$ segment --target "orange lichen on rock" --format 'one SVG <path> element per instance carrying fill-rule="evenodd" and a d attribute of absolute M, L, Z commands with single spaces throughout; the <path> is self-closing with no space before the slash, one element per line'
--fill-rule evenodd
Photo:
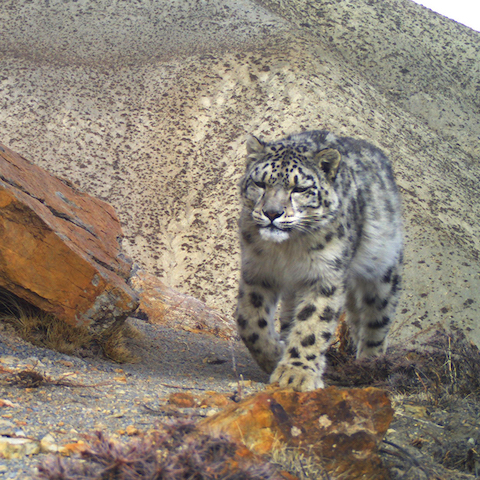
<path fill-rule="evenodd" d="M 378 447 L 393 417 L 393 410 L 385 392 L 376 388 L 356 389 L 341 389 L 334 387 L 310 392 L 296 392 L 289 390 L 269 390 L 250 397 L 201 422 L 200 428 L 213 436 L 225 433 L 257 454 L 266 454 L 284 446 L 296 449 L 304 455 L 313 454 L 322 461 L 323 468 L 336 478 L 346 474 L 348 479 L 363 478 L 388 478 L 377 453 Z"/>

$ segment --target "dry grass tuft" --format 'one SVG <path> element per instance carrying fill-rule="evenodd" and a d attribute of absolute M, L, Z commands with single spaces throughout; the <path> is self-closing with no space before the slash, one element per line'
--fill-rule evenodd
<path fill-rule="evenodd" d="M 53 315 L 44 312 L 8 292 L 2 291 L 0 294 L 0 321 L 11 325 L 19 336 L 25 340 L 35 345 L 47 348 L 71 355 L 76 353 L 79 349 L 90 342 L 92 338 L 86 327 L 79 327 L 71 326 L 59 320 Z"/>
<path fill-rule="evenodd" d="M 73 458 L 68 459 L 52 455 L 38 465 L 39 480 L 78 480 L 82 479 L 95 480 L 113 479 L 134 480 L 146 479 L 169 480 L 281 480 L 272 465 L 264 462 L 253 463 L 238 456 L 236 445 L 224 437 L 213 437 L 195 432 L 195 426 L 189 422 L 171 424 L 125 444 L 108 438 L 103 433 L 97 433 L 90 446 L 82 454 L 82 460 Z"/>
<path fill-rule="evenodd" d="M 141 332 L 133 326 L 127 323 L 125 323 L 120 326 L 108 330 L 101 335 L 97 340 L 102 349 L 105 356 L 116 363 L 137 363 L 140 359 L 130 351 L 126 345 L 126 338 L 139 338 L 143 336 Z"/>
<path fill-rule="evenodd" d="M 16 333 L 25 340 L 35 345 L 70 355 L 76 355 L 82 350 L 99 346 L 107 358 L 119 363 L 133 363 L 139 359 L 129 351 L 126 345 L 126 338 L 137 338 L 142 335 L 139 330 L 127 323 L 121 325 L 108 330 L 100 335 L 94 335 L 85 327 L 72 326 L 50 314 L 46 313 L 7 291 L 0 289 L 0 321 L 12 326 Z"/>
<path fill-rule="evenodd" d="M 438 330 L 420 349 L 395 347 L 389 348 L 387 354 L 376 358 L 360 360 L 355 360 L 352 349 L 348 347 L 343 351 L 334 347 L 328 351 L 329 367 L 325 377 L 330 384 L 353 387 L 374 386 L 389 389 L 395 393 L 412 394 L 423 394 L 437 406 L 442 400 L 446 401 L 453 396 L 463 398 L 480 399 L 480 351 L 474 344 L 468 341 L 460 330 L 455 336 Z"/>
<path fill-rule="evenodd" d="M 323 468 L 321 459 L 312 451 L 313 445 L 310 445 L 310 451 L 304 450 L 303 453 L 301 448 L 295 448 L 289 447 L 283 444 L 279 444 L 275 449 L 272 449 L 271 459 L 272 463 L 284 469 L 295 476 L 299 480 L 309 480 L 313 479 L 318 480 L 327 480 L 330 478 L 327 471 Z"/>

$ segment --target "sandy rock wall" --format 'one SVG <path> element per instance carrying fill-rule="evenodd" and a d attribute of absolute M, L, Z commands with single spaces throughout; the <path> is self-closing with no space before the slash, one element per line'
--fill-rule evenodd
<path fill-rule="evenodd" d="M 361 0 L 353 2 L 346 0 L 325 0 L 318 4 L 304 0 L 281 2 L 273 0 L 261 0 L 262 4 L 291 22 L 339 54 L 348 63 L 357 68 L 359 72 L 387 98 L 426 124 L 438 134 L 470 155 L 472 159 L 480 155 L 480 119 L 477 114 L 480 107 L 480 65 L 480 36 L 478 32 L 437 14 L 409 0 Z"/>
<path fill-rule="evenodd" d="M 3 72 L 0 77 L 0 141 L 29 158 L 43 158 L 42 167 L 79 183 L 84 190 L 110 202 L 118 212 L 126 237 L 124 247 L 134 260 L 171 286 L 197 297 L 229 315 L 233 310 L 238 270 L 238 246 L 236 228 L 238 208 L 237 184 L 242 173 L 245 137 L 249 133 L 272 138 L 303 129 L 326 128 L 342 134 L 364 138 L 384 149 L 391 156 L 404 197 L 407 238 L 405 288 L 392 340 L 406 339 L 436 324 L 460 326 L 480 345 L 480 330 L 475 321 L 478 310 L 480 229 L 477 197 L 479 169 L 474 140 L 480 131 L 472 113 L 476 107 L 476 70 L 460 66 L 478 57 L 479 34 L 444 20 L 410 2 L 385 2 L 379 15 L 380 2 L 356 2 L 356 9 L 347 2 L 314 4 L 296 0 L 261 5 L 250 1 L 177 2 L 163 1 L 117 2 L 110 0 L 63 5 L 63 2 L 12 2 L 0 12 L 0 25 L 7 35 L 0 45 Z M 450 122 L 453 110 L 440 114 L 436 104 L 455 106 L 458 122 Z M 434 66 L 449 72 L 445 79 L 431 70 Z M 401 57 L 410 73 L 400 72 Z"/>

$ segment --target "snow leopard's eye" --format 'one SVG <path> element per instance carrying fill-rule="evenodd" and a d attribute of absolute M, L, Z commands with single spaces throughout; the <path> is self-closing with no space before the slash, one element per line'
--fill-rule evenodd
<path fill-rule="evenodd" d="M 310 189 L 312 187 L 310 186 L 304 187 L 297 185 L 292 189 L 292 193 L 303 193 Z"/>
<path fill-rule="evenodd" d="M 265 182 L 259 181 L 253 181 L 253 182 L 258 188 L 265 189 L 266 187 L 266 186 Z"/>

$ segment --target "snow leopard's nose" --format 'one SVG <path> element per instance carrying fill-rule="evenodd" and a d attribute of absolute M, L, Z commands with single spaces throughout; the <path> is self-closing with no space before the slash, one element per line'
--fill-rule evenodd
<path fill-rule="evenodd" d="M 263 213 L 268 219 L 272 222 L 276 219 L 283 215 L 283 210 L 279 211 L 281 210 L 268 209 L 270 210 L 264 210 Z"/>

